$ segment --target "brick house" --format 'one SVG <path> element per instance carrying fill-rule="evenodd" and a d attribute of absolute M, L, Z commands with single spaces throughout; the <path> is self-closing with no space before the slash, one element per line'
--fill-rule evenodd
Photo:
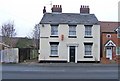
<path fill-rule="evenodd" d="M 119 45 L 118 35 L 116 30 L 118 27 L 120 22 L 112 22 L 102 21 L 100 22 L 101 30 L 101 62 L 105 63 L 109 63 L 113 61 L 113 62 L 117 62 L 117 58 L 119 54 L 119 47 L 120 43 Z"/>

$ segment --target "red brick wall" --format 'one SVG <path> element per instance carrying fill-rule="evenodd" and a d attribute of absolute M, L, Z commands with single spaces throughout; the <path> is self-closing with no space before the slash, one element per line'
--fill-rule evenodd
<path fill-rule="evenodd" d="M 118 47 L 118 41 L 117 34 L 115 33 L 102 33 L 102 45 L 104 45 L 108 40 L 112 40 Z M 111 34 L 111 38 L 107 38 L 106 36 L 107 34 Z"/>
<path fill-rule="evenodd" d="M 101 38 L 101 53 L 103 58 L 105 58 L 106 57 L 105 52 L 105 43 L 106 45 L 107 41 L 112 40 L 116 45 L 116 46 L 120 45 L 120 44 L 119 40 L 120 41 L 119 39 L 118 41 L 117 34 L 115 33 L 102 33 Z M 116 59 L 116 49 L 113 49 L 113 60 Z M 107 35 L 108 34 L 112 35 L 111 36 L 111 38 L 108 38 Z M 118 42 L 119 42 L 119 43 L 118 43 Z"/>
<path fill-rule="evenodd" d="M 116 45 L 117 47 L 118 45 L 118 41 L 117 34 L 115 33 L 102 33 L 101 44 L 102 53 L 101 51 L 102 56 L 103 58 L 105 54 L 104 53 L 104 47 L 107 41 L 112 40 Z M 111 35 L 111 38 L 107 38 L 106 35 L 109 34 Z M 113 51 L 116 52 L 116 50 Z"/>

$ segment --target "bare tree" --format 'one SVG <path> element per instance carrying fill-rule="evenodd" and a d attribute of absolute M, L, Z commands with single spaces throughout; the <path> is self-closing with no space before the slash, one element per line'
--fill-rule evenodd
<path fill-rule="evenodd" d="M 33 31 L 33 38 L 36 48 L 39 49 L 39 45 L 40 35 L 40 28 L 39 24 L 36 24 Z"/>
<path fill-rule="evenodd" d="M 2 25 L 2 27 L 1 31 L 2 31 L 3 42 L 11 46 L 12 46 L 12 36 L 13 38 L 16 34 L 14 26 L 14 23 L 13 22 L 9 22 Z"/>

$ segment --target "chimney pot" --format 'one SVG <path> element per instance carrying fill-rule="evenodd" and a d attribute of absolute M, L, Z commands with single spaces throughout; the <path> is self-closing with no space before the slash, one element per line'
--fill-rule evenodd
<path fill-rule="evenodd" d="M 81 5 L 80 12 L 81 13 L 89 14 L 90 8 L 89 10 L 89 6 L 83 5 Z"/>
<path fill-rule="evenodd" d="M 60 4 L 60 8 L 63 8 L 61 6 Z"/>
<path fill-rule="evenodd" d="M 46 7 L 44 5 L 43 14 L 47 13 L 46 12 Z"/>
<path fill-rule="evenodd" d="M 81 9 L 83 7 L 81 4 Z"/>
<path fill-rule="evenodd" d="M 61 13 L 62 11 L 62 6 L 60 5 L 53 5 L 52 10 L 52 12 L 57 12 Z"/>

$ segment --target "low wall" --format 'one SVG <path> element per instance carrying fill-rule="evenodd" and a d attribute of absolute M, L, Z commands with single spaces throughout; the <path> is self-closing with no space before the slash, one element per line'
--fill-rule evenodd
<path fill-rule="evenodd" d="M 18 63 L 19 61 L 19 59 L 18 48 L 8 48 L 10 49 L 1 50 L 0 53 L 0 62 L 5 63 Z"/>

